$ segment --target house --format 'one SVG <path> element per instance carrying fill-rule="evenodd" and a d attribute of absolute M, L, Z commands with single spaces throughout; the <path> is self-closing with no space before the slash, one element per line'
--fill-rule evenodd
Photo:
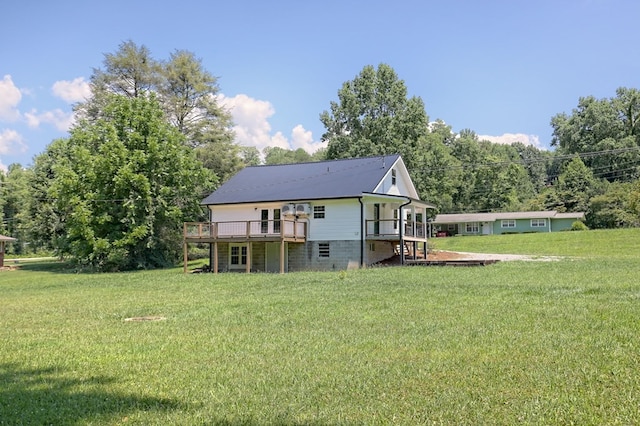
<path fill-rule="evenodd" d="M 5 244 L 7 242 L 11 242 L 17 240 L 14 238 L 2 235 L 0 235 L 0 268 L 4 267 Z"/>
<path fill-rule="evenodd" d="M 569 230 L 574 222 L 578 220 L 584 220 L 584 212 L 568 213 L 559 213 L 555 211 L 536 211 L 534 212 L 508 212 L 484 213 L 438 214 L 432 222 L 432 230 L 439 236 L 464 235 L 480 235 L 538 232 L 552 232 Z"/>
<path fill-rule="evenodd" d="M 364 267 L 392 257 L 396 254 L 414 256 L 426 252 L 427 234 L 427 210 L 435 206 L 420 200 L 402 158 L 397 155 L 306 163 L 245 167 L 201 202 L 208 207 L 210 218 L 208 223 L 184 223 L 184 251 L 186 272 L 188 243 L 209 243 L 211 271 L 281 272 L 308 270 L 336 270 Z"/>

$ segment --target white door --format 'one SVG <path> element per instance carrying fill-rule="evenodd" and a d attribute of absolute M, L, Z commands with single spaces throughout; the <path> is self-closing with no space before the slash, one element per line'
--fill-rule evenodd
<path fill-rule="evenodd" d="M 482 233 L 485 235 L 489 235 L 492 233 L 491 224 L 490 222 L 483 222 L 482 225 Z"/>

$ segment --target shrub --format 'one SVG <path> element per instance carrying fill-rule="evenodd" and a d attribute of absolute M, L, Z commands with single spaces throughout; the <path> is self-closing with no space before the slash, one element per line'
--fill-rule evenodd
<path fill-rule="evenodd" d="M 582 231 L 590 229 L 581 221 L 577 220 L 578 221 L 573 222 L 571 227 L 571 231 Z"/>

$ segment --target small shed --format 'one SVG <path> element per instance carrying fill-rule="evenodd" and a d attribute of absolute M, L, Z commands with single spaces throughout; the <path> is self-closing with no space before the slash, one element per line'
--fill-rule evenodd
<path fill-rule="evenodd" d="M 17 239 L 8 236 L 0 235 L 0 268 L 5 266 L 4 265 L 5 244 L 7 242 L 15 241 Z"/>

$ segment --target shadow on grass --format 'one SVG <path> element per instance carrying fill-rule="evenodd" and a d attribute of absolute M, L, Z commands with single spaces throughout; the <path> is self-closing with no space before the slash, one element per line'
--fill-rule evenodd
<path fill-rule="evenodd" d="M 179 403 L 167 399 L 139 396 L 112 392 L 108 387 L 118 379 L 103 376 L 93 377 L 85 380 L 65 377 L 65 371 L 54 368 L 46 369 L 26 369 L 14 364 L 0 364 L 0 424 L 82 424 L 94 422 L 118 423 L 133 413 L 167 411 L 181 408 Z"/>
<path fill-rule="evenodd" d="M 21 270 L 26 271 L 42 272 L 61 273 L 78 273 L 77 269 L 68 261 L 51 260 L 38 260 L 36 261 L 21 261 L 13 265 Z"/>

